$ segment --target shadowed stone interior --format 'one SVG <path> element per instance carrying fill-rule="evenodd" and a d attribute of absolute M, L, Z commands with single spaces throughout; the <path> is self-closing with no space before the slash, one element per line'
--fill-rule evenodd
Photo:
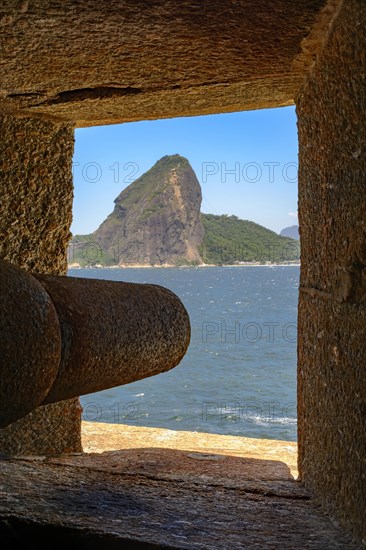
<path fill-rule="evenodd" d="M 297 443 L 131 426 L 82 422 L 83 455 L 0 461 L 3 497 L 0 501 L 0 528 L 2 544 L 33 542 L 35 548 L 42 548 L 41 543 L 51 546 L 55 543 L 88 549 L 133 548 L 163 548 L 195 550 L 239 549 L 310 550 L 358 550 L 359 546 L 326 516 L 306 488 L 295 481 Z"/>

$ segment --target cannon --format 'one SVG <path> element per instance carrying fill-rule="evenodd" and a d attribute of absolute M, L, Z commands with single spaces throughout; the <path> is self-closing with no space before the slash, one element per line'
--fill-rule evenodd
<path fill-rule="evenodd" d="M 188 314 L 180 299 L 171 291 L 158 285 L 130 283 L 73 277 L 32 274 L 4 260 L 0 260 L 0 429 L 21 418 L 39 406 L 122 385 L 167 371 L 179 364 L 186 352 L 190 341 L 190 323 Z"/>

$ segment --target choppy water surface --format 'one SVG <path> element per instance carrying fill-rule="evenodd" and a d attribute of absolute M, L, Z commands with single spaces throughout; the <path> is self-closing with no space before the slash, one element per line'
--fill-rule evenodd
<path fill-rule="evenodd" d="M 299 266 L 241 266 L 236 267 L 122 269 L 76 269 L 68 271 L 70 276 L 159 284 L 170 289 L 180 297 L 189 312 L 192 329 L 191 343 L 185 358 L 174 370 L 141 381 L 82 397 L 83 418 L 87 420 L 213 433 L 272 439 L 296 440 L 296 331 Z"/>

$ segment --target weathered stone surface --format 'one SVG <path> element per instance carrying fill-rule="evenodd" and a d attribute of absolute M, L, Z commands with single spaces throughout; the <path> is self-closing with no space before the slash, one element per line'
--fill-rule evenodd
<path fill-rule="evenodd" d="M 7 260 L 25 269 L 39 273 L 64 274 L 67 269 L 66 249 L 70 236 L 70 227 L 72 219 L 73 184 L 72 179 L 72 160 L 74 139 L 72 126 L 68 124 L 56 124 L 35 119 L 20 119 L 3 114 L 0 118 L 0 156 L 1 178 L 0 225 L 0 258 Z"/>
<path fill-rule="evenodd" d="M 301 477 L 335 516 L 361 540 L 366 541 L 366 313 L 365 305 L 366 287 L 366 154 L 365 97 L 366 37 L 366 3 L 361 0 L 346 0 L 331 31 L 328 43 L 319 58 L 297 101 L 300 149 L 299 186 L 299 210 L 301 245 L 301 281 L 299 311 L 299 412 L 299 466 Z"/>
<path fill-rule="evenodd" d="M 139 470 L 144 468 L 144 453 L 148 454 L 158 453 L 160 449 L 166 449 L 186 451 L 188 460 L 178 465 L 164 463 L 161 469 L 166 473 L 171 470 L 183 472 L 189 464 L 188 472 L 201 471 L 209 467 L 213 479 L 224 470 L 218 463 L 226 457 L 232 457 L 231 468 L 225 472 L 226 480 L 231 479 L 237 483 L 249 483 L 254 480 L 288 480 L 296 479 L 298 475 L 297 466 L 297 443 L 293 442 L 250 438 L 201 432 L 191 432 L 122 424 L 113 424 L 84 421 L 82 425 L 82 442 L 85 453 L 81 462 L 86 465 L 90 458 L 96 466 L 99 460 L 103 460 L 104 452 L 125 450 L 126 466 Z M 260 468 L 256 467 L 260 460 L 266 461 Z M 155 465 L 158 469 L 162 456 Z M 134 465 L 129 463 L 133 457 Z M 148 460 L 149 467 L 154 465 Z M 235 456 L 239 461 L 234 461 Z M 246 461 L 241 460 L 245 457 Z"/>
<path fill-rule="evenodd" d="M 82 410 L 78 397 L 44 406 L 40 406 L 23 418 L 5 428 L 0 430 L 0 455 L 11 456 L 42 455 L 57 455 L 65 453 L 82 452 L 80 428 Z"/>
<path fill-rule="evenodd" d="M 8 262 L 0 260 L 0 348 L 1 352 L 0 375 L 0 429 L 28 414 L 41 403 L 49 391 L 56 377 L 61 357 L 61 333 L 57 313 L 49 296 L 39 282 L 28 273 L 17 268 Z"/>
<path fill-rule="evenodd" d="M 3 481 L 0 496 L 0 531 L 2 543 L 18 542 L 51 544 L 55 542 L 91 548 L 148 548 L 153 547 L 198 549 L 245 548 L 289 550 L 294 548 L 328 550 L 360 548 L 326 517 L 303 486 L 294 480 L 290 473 L 290 465 L 296 457 L 296 444 L 282 441 L 257 440 L 245 438 L 114 425 L 83 423 L 83 441 L 86 448 L 94 448 L 98 453 L 48 459 L 1 461 L 0 466 Z"/>
<path fill-rule="evenodd" d="M 8 115 L 2 115 L 0 119 L 1 141 L 0 139 L 1 190 L 0 213 L 0 257 L 28 270 L 44 273 L 60 274 L 66 272 L 67 266 L 66 249 L 70 234 L 70 225 L 72 217 L 72 178 L 73 128 L 68 124 L 56 124 L 48 121 L 21 119 Z M 23 419 L 0 431 L 0 454 L 27 453 L 35 454 L 77 451 L 81 449 L 80 434 L 80 406 L 77 399 L 39 408 Z"/>
<path fill-rule="evenodd" d="M 306 295 L 302 295 L 300 300 L 298 345 L 299 351 L 298 401 L 299 435 L 299 469 L 303 480 L 326 505 L 329 512 L 339 520 L 361 540 L 365 536 L 366 520 L 365 514 L 366 506 L 366 378 L 365 374 L 366 356 L 365 346 L 366 338 L 366 309 L 360 306 L 342 305 L 332 301 Z"/>
<path fill-rule="evenodd" d="M 150 285 L 91 279 L 58 276 L 36 275 L 54 303 L 60 323 L 62 348 L 60 364 L 55 382 L 43 402 L 45 404 L 93 392 L 128 383 L 169 370 L 177 365 L 183 357 L 188 347 L 190 339 L 190 323 L 188 314 L 179 298 L 169 290 L 156 285 Z"/>
<path fill-rule="evenodd" d="M 1 62 L 0 107 L 34 116 L 52 117 L 75 122 L 79 127 L 137 120 L 264 108 L 292 104 L 338 4 L 339 0 L 244 0 L 187 0 L 177 3 L 172 0 L 135 1 L 117 0 L 96 3 L 83 0 L 31 1 L 3 0 L 0 11 L 3 52 Z"/>

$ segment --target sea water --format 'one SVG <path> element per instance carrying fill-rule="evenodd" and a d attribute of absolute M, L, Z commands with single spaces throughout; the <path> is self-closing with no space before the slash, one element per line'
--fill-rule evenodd
<path fill-rule="evenodd" d="M 222 267 L 140 268 L 108 269 L 96 268 L 69 270 L 69 276 L 104 279 L 119 281 L 159 284 L 170 289 L 180 297 L 190 316 L 192 331 L 191 342 L 186 355 L 179 365 L 170 371 L 137 382 L 81 397 L 84 420 L 125 424 L 270 439 L 296 440 L 296 333 L 299 266 L 227 266 Z"/>

